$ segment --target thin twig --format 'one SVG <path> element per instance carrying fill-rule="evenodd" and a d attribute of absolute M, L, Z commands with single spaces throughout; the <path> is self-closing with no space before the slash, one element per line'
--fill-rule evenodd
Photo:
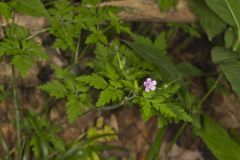
<path fill-rule="evenodd" d="M 46 32 L 51 28 L 48 28 L 41 30 L 34 33 L 25 39 L 28 40 L 29 40 L 42 33 Z"/>

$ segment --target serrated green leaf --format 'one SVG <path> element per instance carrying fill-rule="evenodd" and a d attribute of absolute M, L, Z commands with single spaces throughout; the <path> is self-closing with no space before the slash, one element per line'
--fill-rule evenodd
<path fill-rule="evenodd" d="M 11 24 L 10 26 L 6 28 L 6 37 L 13 40 L 17 40 L 22 41 L 22 40 L 27 38 L 29 36 L 29 32 L 25 27 L 17 25 L 18 24 Z"/>
<path fill-rule="evenodd" d="M 107 87 L 107 88 L 103 90 L 100 94 L 100 96 L 98 100 L 96 105 L 99 107 L 100 107 L 109 103 L 112 101 L 113 102 L 119 100 L 119 102 L 122 98 L 124 94 L 122 91 L 112 87 Z"/>
<path fill-rule="evenodd" d="M 186 111 L 180 106 L 172 104 L 174 105 L 171 106 L 170 104 L 170 107 L 176 115 L 176 119 L 178 120 L 182 120 L 188 122 L 192 122 L 193 121 L 190 115 L 188 115 Z"/>
<path fill-rule="evenodd" d="M 88 84 L 93 87 L 97 89 L 102 89 L 106 88 L 107 84 L 107 83 L 104 79 L 104 78 L 95 74 L 93 74 L 91 75 L 78 77 L 77 80 L 81 82 L 81 81 Z"/>
<path fill-rule="evenodd" d="M 67 101 L 67 113 L 69 122 L 71 123 L 75 121 L 80 114 L 81 116 L 81 114 L 84 110 L 84 105 L 80 100 L 78 97 L 74 96 L 68 96 Z"/>
<path fill-rule="evenodd" d="M 146 121 L 150 119 L 154 114 L 153 109 L 152 111 L 152 107 L 150 101 L 148 101 L 144 99 L 142 99 L 141 102 L 141 114 L 144 120 Z"/>
<path fill-rule="evenodd" d="M 39 159 L 40 157 L 41 159 L 41 153 L 42 155 L 41 148 L 41 144 L 40 140 L 37 136 L 33 136 L 30 142 L 30 146 L 32 146 L 33 154 L 34 152 L 34 157 Z"/>
<path fill-rule="evenodd" d="M 156 38 L 154 42 L 154 44 L 155 48 L 159 48 L 157 49 L 162 50 L 163 53 L 161 54 L 166 54 L 167 46 L 166 36 L 165 32 L 161 32 Z"/>
<path fill-rule="evenodd" d="M 108 41 L 106 36 L 104 35 L 102 31 L 97 31 L 88 36 L 86 40 L 86 44 L 92 44 L 96 43 L 101 42 L 104 44 L 107 44 Z"/>
<path fill-rule="evenodd" d="M 205 116 L 204 118 L 203 127 L 201 130 L 196 130 L 196 134 L 201 137 L 211 151 L 216 157 L 219 160 L 240 160 L 240 147 L 237 143 L 233 141 L 229 135 L 219 124 L 209 117 Z"/>
<path fill-rule="evenodd" d="M 40 89 L 47 92 L 47 94 L 48 92 L 50 96 L 53 96 L 57 98 L 63 98 L 68 95 L 68 94 L 67 90 L 63 84 L 56 80 L 49 82 L 48 83 L 43 85 L 39 87 Z"/>
<path fill-rule="evenodd" d="M 212 51 L 212 59 L 215 64 L 219 64 L 222 71 L 231 85 L 234 91 L 239 95 L 240 95 L 240 63 L 238 59 L 238 54 L 229 50 L 225 49 L 226 48 L 215 47 Z"/>
<path fill-rule="evenodd" d="M 200 23 L 202 27 L 206 32 L 210 41 L 216 36 L 220 34 L 226 27 L 226 23 L 215 14 L 207 5 L 204 0 L 192 0 L 194 1 L 190 1 L 191 5 L 192 8 L 194 13 L 198 16 Z"/>
<path fill-rule="evenodd" d="M 20 55 L 18 56 L 14 56 L 11 62 L 18 70 L 23 77 L 25 77 L 27 74 L 29 70 L 32 66 L 34 64 L 32 58 L 32 57 L 25 55 Z"/>
<path fill-rule="evenodd" d="M 158 104 L 154 104 L 153 107 L 159 111 L 160 111 L 160 112 L 164 117 L 169 118 L 177 118 L 177 117 L 176 113 L 172 110 L 171 106 L 167 106 L 169 105 L 162 103 L 163 104 L 156 103 Z"/>
<path fill-rule="evenodd" d="M 68 69 L 59 67 L 57 66 L 54 67 L 56 77 L 59 79 L 72 79 L 73 77 L 73 76 Z"/>
<path fill-rule="evenodd" d="M 111 86 L 115 87 L 113 88 L 118 88 L 118 89 L 123 87 L 121 81 L 114 81 L 110 80 L 109 82 Z"/>
<path fill-rule="evenodd" d="M 191 107 L 190 102 L 188 89 L 182 78 L 181 74 L 179 73 L 169 57 L 168 56 L 163 54 L 159 48 L 155 48 L 151 41 L 141 36 L 134 36 L 134 42 L 126 42 L 135 52 L 136 53 L 150 63 L 151 63 L 157 66 L 158 68 L 158 73 L 163 77 L 161 78 L 165 81 L 174 81 L 178 79 L 179 79 L 179 83 L 181 84 L 181 95 L 184 100 L 184 101 L 186 108 L 190 110 Z"/>
<path fill-rule="evenodd" d="M 110 79 L 115 81 L 119 79 L 119 74 L 117 74 L 117 73 L 113 67 L 111 65 L 107 64 L 106 64 L 105 68 L 106 66 L 106 73 L 108 78 L 110 78 Z"/>
<path fill-rule="evenodd" d="M 179 106 L 174 105 L 158 104 L 158 109 L 163 116 L 167 118 L 174 119 L 178 121 L 179 120 L 190 122 L 192 122 L 192 120 L 191 116 L 187 114 L 184 110 L 184 109 Z"/>
<path fill-rule="evenodd" d="M 21 13 L 27 14 L 33 16 L 42 16 L 49 17 L 48 11 L 45 8 L 41 1 L 42 0 L 16 0 L 16 5 L 14 6 L 15 10 Z"/>
<path fill-rule="evenodd" d="M 59 151 L 64 151 L 65 149 L 64 143 L 57 135 L 50 133 L 46 133 L 42 136 L 55 147 L 53 148 Z"/>

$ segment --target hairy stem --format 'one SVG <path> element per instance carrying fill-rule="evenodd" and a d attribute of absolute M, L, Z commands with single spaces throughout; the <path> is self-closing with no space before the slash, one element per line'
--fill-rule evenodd
<path fill-rule="evenodd" d="M 16 119 L 15 117 L 16 121 L 17 137 L 17 142 L 18 156 L 20 156 L 21 144 L 21 136 L 20 121 L 20 114 L 19 103 L 19 99 L 17 85 L 16 75 L 14 66 L 12 66 L 12 76 L 13 92 L 13 98 L 15 109 Z"/>

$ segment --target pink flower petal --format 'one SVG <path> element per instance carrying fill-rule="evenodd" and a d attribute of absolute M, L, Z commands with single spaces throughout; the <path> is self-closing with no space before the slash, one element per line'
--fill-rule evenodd
<path fill-rule="evenodd" d="M 144 85 L 146 88 L 149 83 L 145 81 L 144 84 Z"/>
<path fill-rule="evenodd" d="M 145 90 L 147 92 L 151 91 L 150 90 L 150 88 L 146 87 Z"/>
<path fill-rule="evenodd" d="M 151 85 L 156 85 L 157 83 L 154 79 L 151 83 Z"/>
<path fill-rule="evenodd" d="M 151 82 L 153 80 L 151 78 L 147 78 L 147 82 Z"/>
<path fill-rule="evenodd" d="M 153 86 L 148 87 L 153 91 L 156 89 L 156 88 L 157 87 Z"/>

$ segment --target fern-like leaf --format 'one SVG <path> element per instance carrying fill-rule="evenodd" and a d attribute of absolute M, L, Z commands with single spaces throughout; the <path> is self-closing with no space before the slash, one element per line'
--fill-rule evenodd
<path fill-rule="evenodd" d="M 70 123 L 75 121 L 80 114 L 81 116 L 82 111 L 83 113 L 84 108 L 84 104 L 80 101 L 78 97 L 74 96 L 70 96 L 66 99 L 68 99 L 67 104 L 67 113 L 68 119 Z"/>
<path fill-rule="evenodd" d="M 107 83 L 104 79 L 104 78 L 95 74 L 91 74 L 93 75 L 83 76 L 82 76 L 76 79 L 79 81 L 80 81 L 84 82 L 97 89 L 102 89 L 106 88 L 107 84 Z"/>
<path fill-rule="evenodd" d="M 53 96 L 57 98 L 64 98 L 67 94 L 67 90 L 63 84 L 56 80 L 54 81 L 48 82 L 48 83 L 39 87 L 41 90 L 45 91 L 51 95 L 49 96 Z"/>
<path fill-rule="evenodd" d="M 100 96 L 96 105 L 99 107 L 107 104 L 111 102 L 111 101 L 113 102 L 119 100 L 121 100 L 124 94 L 122 91 L 112 87 L 108 87 L 100 93 Z"/>

